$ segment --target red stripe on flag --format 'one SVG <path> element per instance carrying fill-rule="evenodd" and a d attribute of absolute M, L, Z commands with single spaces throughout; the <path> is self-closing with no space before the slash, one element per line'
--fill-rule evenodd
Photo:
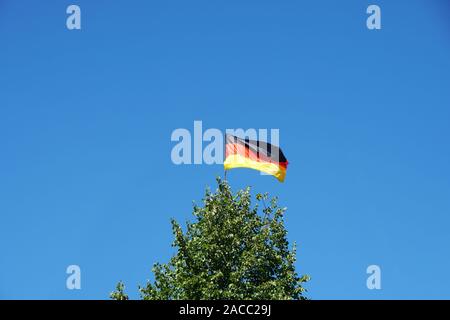
<path fill-rule="evenodd" d="M 254 152 L 247 147 L 241 144 L 233 144 L 227 143 L 226 146 L 226 158 L 230 155 L 238 154 L 257 162 L 263 162 L 276 164 L 286 169 L 288 164 L 288 162 L 278 162 L 271 159 L 263 154 L 259 154 L 259 155 Z"/>

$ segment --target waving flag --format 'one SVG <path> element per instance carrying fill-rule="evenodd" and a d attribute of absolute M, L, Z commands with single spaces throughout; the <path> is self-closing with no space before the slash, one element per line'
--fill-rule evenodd
<path fill-rule="evenodd" d="M 280 148 L 269 143 L 265 142 L 239 138 L 235 136 L 227 134 L 226 137 L 226 154 L 224 164 L 225 170 L 236 168 L 249 168 L 261 171 L 274 176 L 281 182 L 283 182 L 285 178 L 288 162 Z"/>

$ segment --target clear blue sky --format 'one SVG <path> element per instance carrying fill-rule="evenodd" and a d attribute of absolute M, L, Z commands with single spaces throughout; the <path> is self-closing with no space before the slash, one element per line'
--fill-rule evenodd
<path fill-rule="evenodd" d="M 166 262 L 172 254 L 170 217 L 182 222 L 192 219 L 191 203 L 201 200 L 205 187 L 215 185 L 215 177 L 223 172 L 222 165 L 176 166 L 170 160 L 171 132 L 177 128 L 193 129 L 193 120 L 202 120 L 204 128 L 280 128 L 281 145 L 290 163 L 285 184 L 251 170 L 231 170 L 228 178 L 235 189 L 251 184 L 255 193 L 269 191 L 288 207 L 286 218 L 290 241 L 299 244 L 297 270 L 313 277 L 308 286 L 310 298 L 450 298 L 450 147 L 450 5 L 443 0 L 385 1 L 269 1 L 265 0 L 213 1 L 32 1 L 0 0 L 0 298 L 25 298 L 106 299 L 118 280 L 124 280 L 132 297 L 137 298 L 137 285 L 151 278 L 150 268 L 155 261 Z M 366 27 L 366 7 L 374 2 L 382 9 L 382 31 L 369 31 Z M 66 7 L 74 2 L 82 9 L 82 31 L 66 30 Z M 82 290 L 66 290 L 66 266 L 74 264 L 82 267 Z M 382 269 L 382 291 L 366 289 L 366 268 L 375 263 Z"/>

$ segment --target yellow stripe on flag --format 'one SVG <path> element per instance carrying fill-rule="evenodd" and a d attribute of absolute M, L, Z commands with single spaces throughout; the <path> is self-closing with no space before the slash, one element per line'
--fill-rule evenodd
<path fill-rule="evenodd" d="M 274 176 L 281 182 L 283 182 L 285 178 L 286 173 L 286 169 L 274 163 L 265 162 L 261 162 L 255 161 L 245 157 L 238 154 L 234 154 L 227 156 L 224 162 L 224 166 L 225 170 L 236 168 L 248 168 L 258 170 Z"/>

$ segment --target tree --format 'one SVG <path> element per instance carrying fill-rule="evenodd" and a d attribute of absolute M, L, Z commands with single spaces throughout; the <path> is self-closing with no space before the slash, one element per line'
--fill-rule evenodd
<path fill-rule="evenodd" d="M 147 282 L 146 286 L 139 289 L 142 298 L 146 300 L 197 299 L 266 299 L 270 300 L 293 299 L 305 299 L 303 283 L 309 280 L 308 276 L 298 276 L 294 267 L 296 251 L 295 245 L 290 249 L 284 224 L 283 215 L 286 209 L 278 207 L 276 198 L 269 199 L 268 193 L 256 195 L 257 204 L 252 208 L 250 189 L 240 190 L 234 195 L 227 182 L 217 178 L 218 188 L 214 194 L 208 189 L 203 200 L 203 206 L 194 205 L 193 211 L 196 221 L 192 223 L 188 222 L 185 233 L 176 221 L 172 220 L 174 239 L 173 246 L 177 248 L 177 252 L 167 264 L 155 264 L 153 268 L 155 279 L 153 283 Z M 111 294 L 111 299 L 128 299 L 122 282 L 117 285 L 117 290 Z M 262 202 L 262 213 L 259 208 Z"/>

